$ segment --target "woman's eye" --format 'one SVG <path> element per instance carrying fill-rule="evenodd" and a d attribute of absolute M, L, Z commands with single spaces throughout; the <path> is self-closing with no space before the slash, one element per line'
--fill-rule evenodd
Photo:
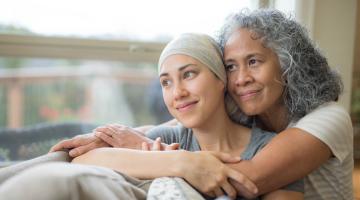
<path fill-rule="evenodd" d="M 183 76 L 185 79 L 194 77 L 195 76 L 195 72 L 191 71 L 187 71 L 183 73 L 185 74 Z"/>
<path fill-rule="evenodd" d="M 170 80 L 164 79 L 165 80 L 161 80 L 161 86 L 164 87 L 171 85 L 170 84 Z"/>
<path fill-rule="evenodd" d="M 225 66 L 226 71 L 230 72 L 235 70 L 235 65 L 233 64 L 229 64 Z"/>
<path fill-rule="evenodd" d="M 253 66 L 257 64 L 259 62 L 255 59 L 250 59 L 249 62 L 249 66 Z"/>

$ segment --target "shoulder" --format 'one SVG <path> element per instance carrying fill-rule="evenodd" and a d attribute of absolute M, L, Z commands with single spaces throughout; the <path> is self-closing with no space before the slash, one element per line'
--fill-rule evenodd
<path fill-rule="evenodd" d="M 308 130 L 306 129 L 323 131 L 324 130 L 334 132 L 346 133 L 352 132 L 352 124 L 350 116 L 348 112 L 341 106 L 335 102 L 330 102 L 320 106 L 300 119 L 298 122 L 294 123 L 294 127 L 302 129 L 306 131 Z"/>
<path fill-rule="evenodd" d="M 241 154 L 242 159 L 247 160 L 251 159 L 252 157 L 266 145 L 267 145 L 270 140 L 277 135 L 275 134 L 277 133 L 265 131 L 256 127 L 253 127 L 251 131 L 251 136 L 250 141 L 245 151 Z"/>
<path fill-rule="evenodd" d="M 349 113 L 340 105 L 336 102 L 330 102 L 325 104 L 324 104 L 315 109 L 311 112 L 306 115 L 297 122 L 295 124 L 297 127 L 305 121 L 320 119 L 321 119 L 321 121 L 325 120 L 327 122 L 343 123 L 347 123 L 351 122 L 351 119 Z"/>
<path fill-rule="evenodd" d="M 267 144 L 272 138 L 276 136 L 276 133 L 263 130 L 259 128 L 254 127 L 251 131 L 251 139 L 249 145 L 258 145 Z"/>
<path fill-rule="evenodd" d="M 175 143 L 179 143 L 184 134 L 187 134 L 189 131 L 189 129 L 181 125 L 172 126 L 160 125 L 162 126 L 157 126 L 148 131 L 146 135 L 149 138 L 155 140 L 157 137 L 161 137 L 162 141 L 168 144 Z"/>
<path fill-rule="evenodd" d="M 346 155 L 353 150 L 349 147 L 352 147 L 353 137 L 353 129 L 351 119 L 349 113 L 341 106 L 335 102 L 330 102 L 320 106 L 302 118 L 297 122 L 293 124 L 293 127 L 298 128 L 314 136 L 319 139 L 323 142 L 331 149 L 333 154 L 341 160 L 343 160 Z"/>

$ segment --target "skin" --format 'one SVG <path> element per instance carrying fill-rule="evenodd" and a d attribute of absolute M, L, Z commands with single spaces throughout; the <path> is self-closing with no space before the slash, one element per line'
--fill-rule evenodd
<path fill-rule="evenodd" d="M 140 151 L 108 148 L 104 150 L 99 149 L 88 153 L 82 156 L 75 158 L 73 162 L 85 164 L 93 164 L 108 167 L 139 178 L 154 178 L 164 176 L 177 176 L 182 177 L 199 190 L 211 196 L 220 196 L 224 194 L 223 190 L 232 198 L 236 198 L 236 191 L 230 183 L 228 178 L 235 181 L 242 182 L 243 176 L 221 162 L 238 163 L 239 158 L 236 158 L 246 147 L 250 139 L 250 129 L 235 123 L 231 121 L 226 112 L 224 100 L 224 84 L 205 66 L 196 60 L 188 56 L 182 55 L 174 55 L 167 58 L 164 63 L 160 75 L 160 80 L 163 90 L 164 101 L 170 112 L 175 118 L 185 126 L 192 128 L 194 134 L 198 140 L 200 147 L 206 152 L 191 152 L 181 151 L 159 152 L 154 151 L 146 153 Z M 263 199 L 303 199 L 303 194 L 290 191 L 278 190 L 265 195 Z M 160 141 L 158 138 L 154 143 L 152 150 L 161 149 Z M 143 149 L 150 149 L 142 143 Z M 193 170 L 200 172 L 194 176 Z M 215 152 L 225 152 L 228 154 L 220 154 Z M 130 166 L 128 159 L 133 160 Z M 212 165 L 203 165 L 208 162 Z M 112 159 L 117 156 L 116 160 Z"/>

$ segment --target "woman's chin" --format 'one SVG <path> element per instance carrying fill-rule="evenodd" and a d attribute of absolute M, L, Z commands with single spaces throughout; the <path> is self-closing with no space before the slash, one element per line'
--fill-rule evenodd
<path fill-rule="evenodd" d="M 199 124 L 196 120 L 186 119 L 188 120 L 178 120 L 184 127 L 189 128 L 194 128 L 198 127 L 198 123 Z"/>

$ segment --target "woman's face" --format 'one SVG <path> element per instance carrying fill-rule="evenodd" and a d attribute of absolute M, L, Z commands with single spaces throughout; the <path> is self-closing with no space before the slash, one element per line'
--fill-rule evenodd
<path fill-rule="evenodd" d="M 256 35 L 247 29 L 241 28 L 233 33 L 225 45 L 224 56 L 228 79 L 228 90 L 239 106 L 244 113 L 250 116 L 257 115 L 270 114 L 283 106 L 282 94 L 284 90 L 284 86 L 282 82 L 279 59 L 275 53 L 270 49 L 263 46 L 261 39 L 257 39 Z"/>
<path fill-rule="evenodd" d="M 221 106 L 224 106 L 224 91 L 225 87 L 222 81 L 215 76 L 204 64 L 189 56 L 179 54 L 170 56 L 162 63 L 160 74 L 160 81 L 162 88 L 164 101 L 170 113 L 187 128 L 195 128 L 201 126 L 210 116 L 214 115 L 216 110 Z"/>

